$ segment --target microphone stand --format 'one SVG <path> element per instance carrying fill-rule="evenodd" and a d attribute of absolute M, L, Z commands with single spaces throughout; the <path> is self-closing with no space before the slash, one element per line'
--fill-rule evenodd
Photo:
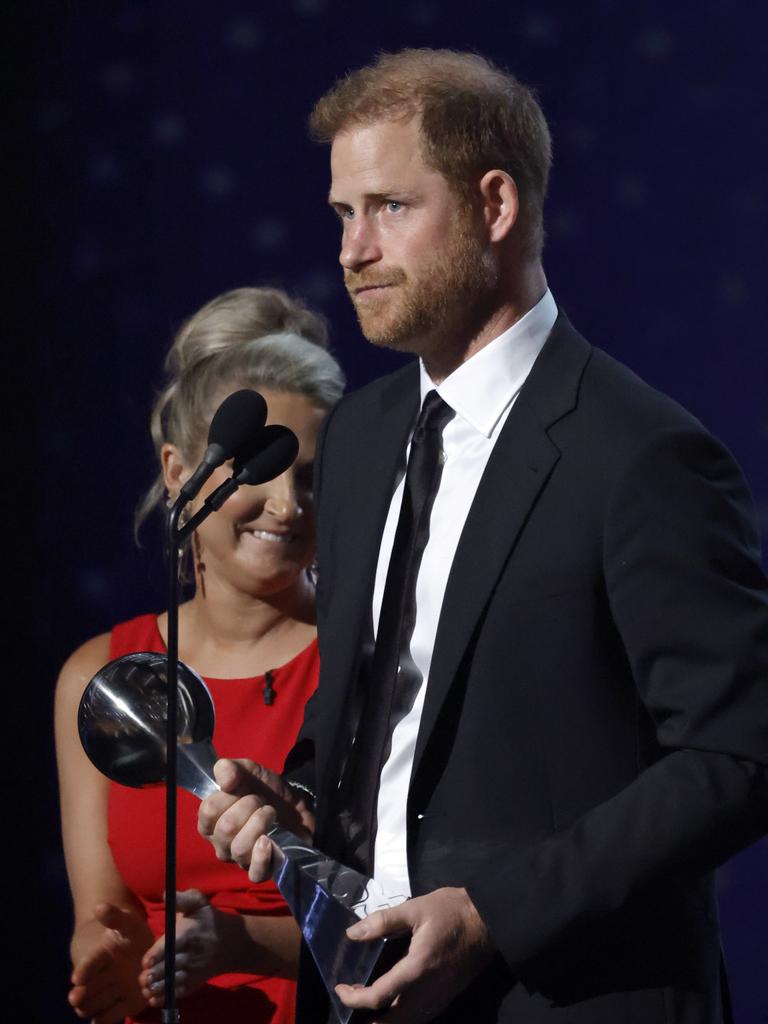
<path fill-rule="evenodd" d="M 181 513 L 190 498 L 181 493 L 169 511 L 166 524 L 166 535 L 168 559 L 167 689 L 166 752 L 166 836 L 165 893 L 165 948 L 164 953 L 165 1003 L 161 1013 L 163 1024 L 178 1024 L 180 1017 L 176 1008 L 175 977 L 176 938 L 175 934 L 176 914 L 177 814 L 177 712 L 178 690 L 178 626 L 180 543 L 178 524 Z"/>
<path fill-rule="evenodd" d="M 180 527 L 179 522 L 182 511 L 192 498 L 182 492 L 170 508 L 166 522 L 166 544 L 168 556 L 167 684 L 166 749 L 166 831 L 165 854 L 165 948 L 164 953 L 165 1003 L 161 1013 L 162 1024 L 178 1024 L 180 1016 L 176 1007 L 175 980 L 176 936 L 177 802 L 177 761 L 178 639 L 179 577 L 181 544 L 207 516 L 211 514 L 238 486 L 228 481 L 215 490 L 205 504 L 189 521 Z M 222 499 L 216 504 L 215 497 Z"/>

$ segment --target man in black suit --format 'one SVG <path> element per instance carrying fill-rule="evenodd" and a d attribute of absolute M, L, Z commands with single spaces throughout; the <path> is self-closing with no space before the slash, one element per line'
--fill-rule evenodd
<path fill-rule="evenodd" d="M 392 969 L 366 988 L 339 988 L 343 1002 L 390 1023 L 428 1020 L 592 1024 L 718 1024 L 727 1015 L 711 869 L 768 828 L 768 609 L 748 491 L 729 453 L 688 414 L 582 338 L 554 304 L 541 266 L 542 211 L 551 154 L 546 122 L 530 90 L 479 57 L 442 51 L 403 51 L 345 78 L 316 107 L 312 127 L 331 144 L 331 203 L 342 224 L 341 263 L 363 332 L 372 342 L 416 353 L 420 360 L 344 399 L 328 420 L 318 459 L 320 686 L 285 772 L 288 786 L 254 766 L 218 765 L 224 792 L 201 805 L 201 831 L 258 879 L 267 875 L 271 844 L 260 836 L 277 812 L 334 857 L 367 869 L 407 902 L 364 919 L 352 932 L 356 939 L 410 933 L 409 951 Z M 423 486 L 412 469 L 428 435 L 437 457 Z M 395 650 L 396 679 L 389 687 L 382 649 Z"/>

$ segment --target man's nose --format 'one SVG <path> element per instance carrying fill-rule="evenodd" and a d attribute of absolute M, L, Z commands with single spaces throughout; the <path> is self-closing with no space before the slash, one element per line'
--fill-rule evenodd
<path fill-rule="evenodd" d="M 345 270 L 358 270 L 362 267 L 381 259 L 381 248 L 376 228 L 363 217 L 345 226 L 339 258 L 340 263 Z"/>

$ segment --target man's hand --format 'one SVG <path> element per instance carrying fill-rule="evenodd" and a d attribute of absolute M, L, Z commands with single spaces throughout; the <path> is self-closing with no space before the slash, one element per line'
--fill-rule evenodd
<path fill-rule="evenodd" d="M 411 932 L 408 953 L 390 970 L 368 986 L 337 985 L 336 993 L 344 1004 L 352 1008 L 372 1011 L 371 1024 L 380 1021 L 384 1024 L 424 1024 L 439 1014 L 490 962 L 493 950 L 487 931 L 465 889 L 461 888 L 441 888 L 427 895 L 410 900 L 394 908 L 377 911 L 347 931 L 348 938 L 365 941 Z"/>
<path fill-rule="evenodd" d="M 95 908 L 94 917 L 104 928 L 102 937 L 90 952 L 76 963 L 71 976 L 72 986 L 68 1000 L 78 1017 L 91 1018 L 94 1024 L 118 1024 L 126 1015 L 135 1016 L 146 1006 L 146 1000 L 141 991 L 138 979 L 143 954 L 155 939 L 145 921 L 135 914 L 108 903 L 102 903 Z"/>
<path fill-rule="evenodd" d="M 314 828 L 314 817 L 310 810 L 280 776 L 249 760 L 219 760 L 214 767 L 214 775 L 222 791 L 208 797 L 201 803 L 198 816 L 198 829 L 201 835 L 212 843 L 219 859 L 235 861 L 249 872 L 249 878 L 256 883 L 269 877 L 272 845 L 266 834 L 278 820 L 282 826 L 304 839 L 310 839 Z"/>

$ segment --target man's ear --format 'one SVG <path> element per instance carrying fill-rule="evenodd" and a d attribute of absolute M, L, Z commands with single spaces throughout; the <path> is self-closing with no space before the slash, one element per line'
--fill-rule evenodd
<path fill-rule="evenodd" d="M 483 207 L 483 211 L 489 242 L 501 242 L 509 235 L 519 216 L 519 198 L 516 183 L 508 173 L 500 169 L 494 169 L 485 173 L 479 184 Z"/>
<path fill-rule="evenodd" d="M 161 448 L 160 455 L 164 483 L 170 497 L 175 500 L 182 485 L 189 476 L 190 472 L 175 445 L 168 443 L 164 443 Z"/>

